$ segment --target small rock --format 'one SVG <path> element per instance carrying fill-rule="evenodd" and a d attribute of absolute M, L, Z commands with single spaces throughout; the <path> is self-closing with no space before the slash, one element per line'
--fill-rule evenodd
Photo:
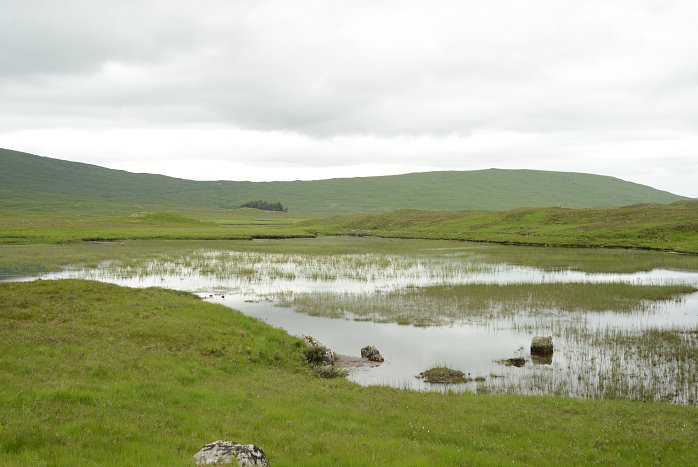
<path fill-rule="evenodd" d="M 361 354 L 362 358 L 366 358 L 371 361 L 378 362 L 383 362 L 384 358 L 380 354 L 378 350 L 375 346 L 370 345 L 361 349 Z"/>
<path fill-rule="evenodd" d="M 534 336 L 532 339 L 530 351 L 532 355 L 545 355 L 553 353 L 553 347 L 552 336 L 546 336 L 548 337 L 540 336 Z"/>
<path fill-rule="evenodd" d="M 254 444 L 241 445 L 230 441 L 224 441 L 218 440 L 204 446 L 199 452 L 194 455 L 194 461 L 196 465 L 215 464 L 235 464 L 241 467 L 263 466 L 268 467 L 270 463 L 263 451 Z"/>

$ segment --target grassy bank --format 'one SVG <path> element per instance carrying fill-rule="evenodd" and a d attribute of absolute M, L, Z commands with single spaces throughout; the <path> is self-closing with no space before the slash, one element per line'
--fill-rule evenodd
<path fill-rule="evenodd" d="M 522 208 L 504 212 L 486 211 L 423 211 L 407 210 L 381 214 L 346 216 L 317 220 L 310 220 L 300 225 L 315 233 L 330 234 L 371 235 L 404 238 L 438 238 L 531 245 L 547 245 L 593 247 L 628 247 L 698 253 L 698 201 L 680 201 L 666 205 L 638 205 L 619 208 L 571 209 L 557 208 Z"/>
<path fill-rule="evenodd" d="M 379 387 L 363 388 L 343 380 L 318 380 L 303 362 L 301 341 L 224 307 L 205 303 L 191 295 L 158 289 L 135 290 L 87 281 L 39 281 L 0 284 L 0 456 L 4 465 L 187 465 L 191 455 L 207 442 L 223 439 L 257 443 L 276 465 L 365 465 L 370 463 L 407 465 L 611 463 L 692 465 L 698 461 L 698 407 L 558 398 L 421 393 Z"/>
<path fill-rule="evenodd" d="M 229 240 L 236 239 L 306 237 L 313 236 L 305 230 L 295 227 L 298 219 L 269 214 L 265 211 L 253 210 L 189 211 L 177 211 L 131 212 L 131 214 L 112 217 L 102 215 L 88 216 L 66 215 L 22 215 L 0 212 L 0 243 L 9 244 L 45 244 L 146 239 L 150 240 L 175 239 Z"/>
<path fill-rule="evenodd" d="M 83 214 L 75 207 L 59 209 L 53 214 L 48 212 L 0 211 L 0 244 L 27 244 L 70 243 L 99 240 L 106 241 L 133 239 L 200 239 L 204 240 L 309 237 L 320 235 L 350 235 L 429 239 L 465 240 L 520 245 L 633 248 L 691 253 L 698 253 L 698 201 L 680 201 L 667 205 L 641 205 L 618 208 L 574 209 L 550 208 L 522 208 L 509 211 L 422 211 L 408 210 L 377 214 L 350 215 L 327 218 L 307 219 L 252 209 L 212 210 L 173 207 L 166 211 L 143 211 L 134 206 L 116 211 L 113 215 L 102 214 Z"/>

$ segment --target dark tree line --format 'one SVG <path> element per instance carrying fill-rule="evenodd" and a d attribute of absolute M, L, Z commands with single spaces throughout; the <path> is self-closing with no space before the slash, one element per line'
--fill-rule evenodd
<path fill-rule="evenodd" d="M 256 200 L 254 201 L 250 201 L 241 205 L 240 207 L 243 208 L 245 207 L 258 209 L 272 211 L 288 212 L 288 209 L 283 207 L 283 205 L 279 202 L 271 203 L 266 201 L 260 200 Z"/>

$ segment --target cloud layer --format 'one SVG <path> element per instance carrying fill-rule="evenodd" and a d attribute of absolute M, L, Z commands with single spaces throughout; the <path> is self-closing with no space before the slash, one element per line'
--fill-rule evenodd
<path fill-rule="evenodd" d="M 496 0 L 489 2 L 296 1 L 41 1 L 29 2 L 5 0 L 0 19 L 0 146 L 131 170 L 144 170 L 198 178 L 264 179 L 315 178 L 425 170 L 497 167 L 582 171 L 612 175 L 691 196 L 698 194 L 698 59 L 698 3 L 691 1 L 594 1 L 581 2 Z"/>

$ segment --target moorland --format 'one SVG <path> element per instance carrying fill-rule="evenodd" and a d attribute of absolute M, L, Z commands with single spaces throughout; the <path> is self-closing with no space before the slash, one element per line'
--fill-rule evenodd
<path fill-rule="evenodd" d="M 666 398 L 662 388 L 619 386 L 584 397 L 570 397 L 554 391 L 537 395 L 483 391 L 417 391 L 385 386 L 363 386 L 343 378 L 322 379 L 304 357 L 304 344 L 298 337 L 188 292 L 155 287 L 135 288 L 81 279 L 18 281 L 68 269 L 116 267 L 116 273 L 138 275 L 142 267 L 211 268 L 210 258 L 234 258 L 222 268 L 203 273 L 224 279 L 257 277 L 259 264 L 295 264 L 294 275 L 306 264 L 332 277 L 369 270 L 362 282 L 372 282 L 376 266 L 387 275 L 391 268 L 425 263 L 424 251 L 439 252 L 434 271 L 455 253 L 478 258 L 478 264 L 532 268 L 546 274 L 569 271 L 587 274 L 629 274 L 658 270 L 698 272 L 698 202 L 608 177 L 526 171 L 486 171 L 478 174 L 436 173 L 420 180 L 419 174 L 373 179 L 235 185 L 224 182 L 195 182 L 116 171 L 4 151 L 0 200 L 0 357 L 0 457 L 5 465 L 187 465 L 200 446 L 219 438 L 261 445 L 274 465 L 582 464 L 587 463 L 692 465 L 698 462 L 698 410 L 695 400 Z M 352 300 L 351 316 L 374 323 L 393 322 L 406 326 L 434 326 L 466 319 L 491 320 L 494 307 L 507 319 L 519 314 L 523 302 L 537 326 L 545 326 L 552 308 L 566 315 L 615 313 L 621 316 L 653 311 L 653 303 L 678 303 L 695 295 L 695 284 L 643 284 L 612 282 L 605 284 L 427 285 L 384 296 L 383 302 Z M 696 388 L 698 334 L 694 323 L 685 328 L 652 327 L 639 330 L 588 333 L 584 338 L 626 353 L 654 345 L 646 360 L 679 377 L 688 398 Z M 335 316 L 348 307 L 344 297 L 327 295 L 285 297 L 299 312 Z M 237 207 L 254 199 L 283 203 L 288 213 Z M 440 303 L 439 312 L 399 314 L 415 303 Z M 286 268 L 257 278 L 290 280 Z M 445 194 L 428 195 L 436 184 L 448 186 Z M 586 320 L 567 328 L 582 334 Z M 613 381 L 625 381 L 623 374 L 612 373 Z M 465 315 L 459 303 L 472 303 Z"/>

